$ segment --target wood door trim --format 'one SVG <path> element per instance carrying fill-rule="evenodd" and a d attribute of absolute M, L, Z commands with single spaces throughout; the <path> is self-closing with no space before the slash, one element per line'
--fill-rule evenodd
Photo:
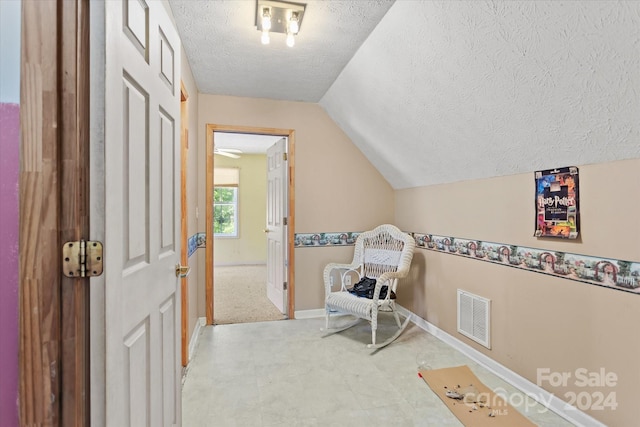
<path fill-rule="evenodd" d="M 20 322 L 19 408 L 21 425 L 89 425 L 89 278 L 67 278 L 62 276 L 61 246 L 64 242 L 89 238 L 89 0 L 68 1 L 57 0 L 49 2 L 26 2 L 22 3 L 21 106 L 20 215 L 20 254 L 19 258 Z"/>
<path fill-rule="evenodd" d="M 288 205 L 288 261 L 289 265 L 288 272 L 288 281 L 289 285 L 288 292 L 288 319 L 295 319 L 295 240 L 295 187 L 294 183 L 295 161 L 295 130 L 290 130 L 288 137 L 288 178 Z"/>
<path fill-rule="evenodd" d="M 214 245 L 213 230 L 213 144 L 214 132 L 228 132 L 282 136 L 288 138 L 288 213 L 288 262 L 288 308 L 288 319 L 295 319 L 295 261 L 294 257 L 295 223 L 295 130 L 264 127 L 258 127 L 231 125 L 206 124 L 206 209 L 205 280 L 206 320 L 207 324 L 212 325 L 214 320 L 213 303 L 214 299 L 213 262 Z"/>
<path fill-rule="evenodd" d="M 213 246 L 214 242 L 213 235 L 213 131 L 210 131 L 209 125 L 207 125 L 206 138 L 206 209 L 205 240 L 205 301 L 206 325 L 213 325 L 214 312 L 213 307 L 214 290 L 213 283 Z"/>
<path fill-rule="evenodd" d="M 188 113 L 186 101 L 189 97 L 183 82 L 181 81 L 180 89 L 181 101 L 181 150 L 181 172 L 180 176 L 181 186 L 181 265 L 185 266 L 188 265 L 188 249 L 187 245 L 188 237 L 188 224 L 187 215 L 188 211 L 187 200 L 187 173 L 188 139 Z M 189 361 L 189 356 L 188 352 L 189 344 L 189 328 L 188 277 L 181 278 L 181 362 L 183 367 L 186 367 Z"/>

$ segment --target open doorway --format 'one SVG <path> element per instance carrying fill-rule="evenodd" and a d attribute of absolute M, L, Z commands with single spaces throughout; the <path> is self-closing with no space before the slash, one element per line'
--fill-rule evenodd
<path fill-rule="evenodd" d="M 277 307 L 267 296 L 268 276 L 268 244 L 266 224 L 268 183 L 267 176 L 267 149 L 280 140 L 281 136 L 269 135 L 245 134 L 226 132 L 214 132 L 214 204 L 213 208 L 214 248 L 214 324 L 247 323 L 286 319 L 281 306 Z"/>
<path fill-rule="evenodd" d="M 207 324 L 241 323 L 292 318 L 293 308 L 293 211 L 291 201 L 293 197 L 293 131 L 285 130 L 207 125 L 207 209 L 206 290 Z M 270 181 L 273 152 L 269 155 L 266 151 L 281 139 L 284 143 L 278 155 L 283 173 L 279 184 Z M 275 215 L 269 214 L 267 203 L 270 194 L 274 193 L 274 186 L 282 199 L 276 203 L 279 207 L 275 211 L 280 225 L 268 222 Z M 275 283 L 280 289 L 280 304 L 274 304 L 267 297 L 267 288 Z M 282 238 L 273 239 L 274 231 L 280 231 Z M 271 245 L 275 239 L 280 246 Z M 277 256 L 272 255 L 277 246 Z M 269 280 L 275 276 L 278 281 Z"/>

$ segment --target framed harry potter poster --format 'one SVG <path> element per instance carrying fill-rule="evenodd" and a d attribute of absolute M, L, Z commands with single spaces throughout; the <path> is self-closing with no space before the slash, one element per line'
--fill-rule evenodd
<path fill-rule="evenodd" d="M 534 236 L 539 237 L 550 237 L 570 239 L 578 238 L 580 228 L 579 209 L 579 176 L 577 167 L 571 166 L 551 170 L 535 171 L 535 178 L 536 193 L 535 198 L 536 226 Z"/>

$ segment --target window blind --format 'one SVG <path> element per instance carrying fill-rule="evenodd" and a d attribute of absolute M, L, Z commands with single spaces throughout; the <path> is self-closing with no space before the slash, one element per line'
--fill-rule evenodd
<path fill-rule="evenodd" d="M 214 168 L 214 186 L 219 187 L 239 187 L 239 168 Z"/>

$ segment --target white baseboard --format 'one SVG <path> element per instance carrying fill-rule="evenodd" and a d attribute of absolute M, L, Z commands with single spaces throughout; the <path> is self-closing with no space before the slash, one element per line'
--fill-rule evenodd
<path fill-rule="evenodd" d="M 239 262 L 219 263 L 215 263 L 213 268 L 218 267 L 230 267 L 239 266 L 237 267 L 246 266 L 266 266 L 266 263 L 263 261 L 249 261 L 245 262 Z"/>
<path fill-rule="evenodd" d="M 325 309 L 313 309 L 311 310 L 294 311 L 295 319 L 325 318 Z M 346 316 L 349 314 L 337 312 L 332 312 L 331 315 L 332 318 L 342 316 Z"/>
<path fill-rule="evenodd" d="M 325 315 L 325 309 L 323 308 L 321 309 L 316 309 L 295 311 L 294 314 L 294 318 L 297 319 L 306 319 L 324 317 Z"/>
<path fill-rule="evenodd" d="M 195 351 L 196 346 L 198 338 L 200 334 L 201 328 L 206 325 L 206 317 L 200 317 L 197 321 L 189 343 L 189 361 L 190 361 Z"/>
<path fill-rule="evenodd" d="M 514 372 L 482 353 L 401 306 L 397 305 L 398 310 L 402 315 L 411 317 L 411 321 L 419 327 L 467 356 L 522 392 L 568 421 L 578 426 L 593 427 L 606 427 L 606 425 L 598 421 L 587 414 L 568 404 L 525 378 Z"/>

